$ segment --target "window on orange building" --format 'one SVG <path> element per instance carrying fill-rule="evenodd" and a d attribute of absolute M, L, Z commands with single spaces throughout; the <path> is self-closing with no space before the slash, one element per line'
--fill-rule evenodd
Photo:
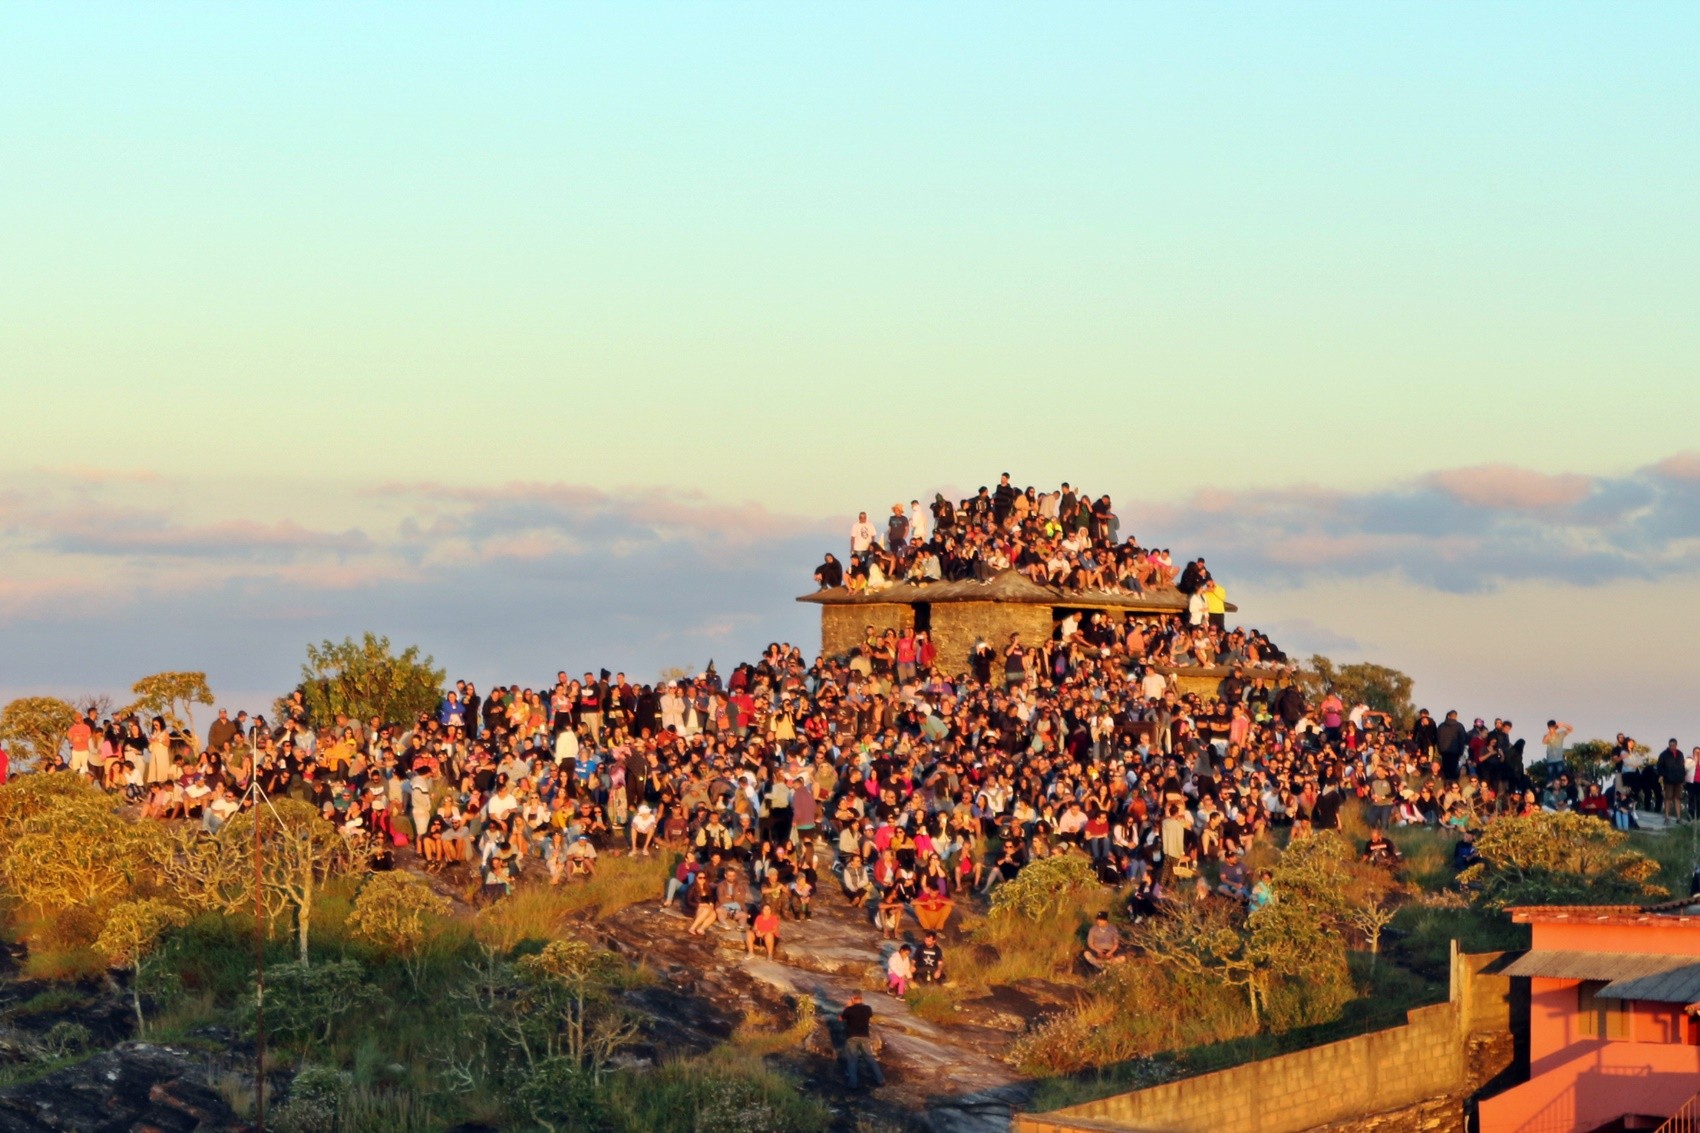
<path fill-rule="evenodd" d="M 1578 986 L 1578 1032 L 1581 1036 L 1614 1040 L 1627 1040 L 1631 1038 L 1632 1010 L 1629 1001 L 1597 997 L 1597 992 L 1605 986 L 1605 981 L 1585 981 Z"/>

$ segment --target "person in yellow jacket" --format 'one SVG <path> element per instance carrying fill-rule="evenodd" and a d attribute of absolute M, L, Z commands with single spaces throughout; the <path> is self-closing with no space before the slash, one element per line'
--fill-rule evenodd
<path fill-rule="evenodd" d="M 1210 624 L 1218 630 L 1224 630 L 1227 600 L 1225 590 L 1218 581 L 1211 579 L 1204 590 L 1207 616 Z"/>

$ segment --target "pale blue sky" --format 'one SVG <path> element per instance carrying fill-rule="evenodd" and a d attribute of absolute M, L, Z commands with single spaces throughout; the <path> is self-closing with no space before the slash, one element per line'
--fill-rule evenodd
<path fill-rule="evenodd" d="M 363 475 L 423 466 L 462 475 L 698 484 L 721 496 L 769 498 L 773 460 L 802 464 L 833 449 L 827 437 L 946 417 L 962 424 L 915 455 L 923 480 L 978 479 L 981 454 L 1037 440 L 1021 403 L 1082 404 L 1081 424 L 1138 425 L 1172 402 L 1178 421 L 1215 425 L 1231 450 L 1216 478 L 1371 482 L 1489 456 L 1556 471 L 1576 458 L 1621 468 L 1691 443 L 1694 417 L 1665 411 L 1693 378 L 1700 297 L 1700 101 L 1694 85 L 1700 6 L 1540 5 L 465 5 L 7 5 L 0 13 L 0 357 L 17 380 L 8 417 L 34 426 L 79 414 L 136 425 L 102 444 L 106 463 L 182 471 L 214 460 L 296 470 L 308 435 L 337 448 L 334 470 Z M 1198 440 L 1149 426 L 1129 437 L 1158 456 L 1141 475 L 1160 493 L 1179 489 Z M 1058 478 L 1120 475 L 1125 458 L 1057 443 L 1030 458 Z M 60 460 L 61 437 L 33 426 L 8 437 L 4 461 L 23 467 Z M 785 495 L 839 510 L 855 502 L 840 476 L 790 478 Z M 167 419 L 192 430 L 194 446 L 160 443 Z M 484 432 L 448 427 L 487 414 L 508 424 Z"/>
<path fill-rule="evenodd" d="M 1418 491 L 1436 471 L 1499 463 L 1631 491 L 1644 468 L 1697 444 L 1700 357 L 1699 5 L 1679 4 L 524 5 L 12 4 L 0 12 L 0 491 L 40 491 L 44 469 L 143 472 L 123 504 L 184 525 L 245 518 L 374 532 L 401 514 L 359 492 L 389 480 L 492 486 L 515 479 L 703 493 L 708 504 L 749 502 L 807 525 L 1011 470 L 1041 486 L 1062 479 L 1184 511 L 1191 491 L 1323 485 L 1374 500 Z M 59 584 L 97 574 L 105 601 L 163 584 L 156 564 L 132 557 L 92 564 L 39 534 L 70 522 L 59 512 L 13 523 L 5 573 Z M 1700 621 L 1700 594 L 1676 528 L 1609 585 L 1658 578 L 1668 608 Z M 1322 627 L 1399 662 L 1394 598 Z M 0 592 L 54 636 L 41 590 Z M 1408 571 L 1442 603 L 1468 558 L 1442 582 Z M 41 684 L 9 658 L 0 687 Z M 275 615 L 279 641 L 298 639 L 307 623 Z M 784 603 L 764 591 L 738 597 L 746 611 Z M 1527 568 L 1495 584 L 1523 588 L 1548 573 Z M 1320 582 L 1256 578 L 1296 596 Z"/>

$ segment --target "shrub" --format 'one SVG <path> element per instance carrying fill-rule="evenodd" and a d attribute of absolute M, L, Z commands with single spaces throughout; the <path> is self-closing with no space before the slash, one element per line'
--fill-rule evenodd
<path fill-rule="evenodd" d="M 1590 904 L 1633 903 L 1668 895 L 1668 890 L 1654 882 L 1661 868 L 1658 862 L 1625 846 L 1629 837 L 1601 819 L 1572 812 L 1503 817 L 1487 825 L 1476 843 L 1481 860 L 1460 875 L 1460 883 L 1475 887 L 1478 903 L 1498 910 L 1520 904 Z"/>
<path fill-rule="evenodd" d="M 355 960 L 325 961 L 311 967 L 294 961 L 269 968 L 266 973 L 265 1020 L 268 1033 L 283 1041 L 305 1046 L 328 1044 L 339 1021 L 372 1003 L 376 994 L 366 980 L 364 968 Z M 255 998 L 251 992 L 238 1014 L 245 1034 L 254 1034 L 256 1021 Z"/>
<path fill-rule="evenodd" d="M 1090 862 L 1080 855 L 1072 853 L 1041 858 L 1026 865 L 1014 879 L 999 886 L 992 895 L 992 916 L 1019 916 L 1034 921 L 1043 921 L 1066 908 L 1073 897 L 1084 891 L 1096 891 L 1099 883 Z"/>

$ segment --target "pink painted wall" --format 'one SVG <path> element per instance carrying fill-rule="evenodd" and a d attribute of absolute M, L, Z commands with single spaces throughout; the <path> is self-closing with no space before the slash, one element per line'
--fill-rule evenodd
<path fill-rule="evenodd" d="M 1532 922 L 1532 949 L 1542 951 L 1564 950 L 1644 954 L 1700 956 L 1700 919 L 1674 917 L 1649 917 L 1650 923 L 1620 923 Z"/>
<path fill-rule="evenodd" d="M 1629 1041 L 1612 1041 L 1582 1035 L 1577 1014 L 1578 980 L 1531 979 L 1530 984 L 1530 1082 L 1479 1104 L 1482 1133 L 1583 1133 L 1627 1114 L 1669 1115 L 1700 1091 L 1700 1046 L 1684 1045 L 1683 1017 L 1678 1005 L 1634 1004 Z M 1533 923 L 1533 949 L 1700 956 L 1700 923 L 1671 918 L 1669 923 L 1629 924 Z"/>
<path fill-rule="evenodd" d="M 1700 1047 L 1677 1045 L 1589 1040 L 1576 1046 L 1567 1059 L 1557 1060 L 1526 1084 L 1479 1103 L 1482 1133 L 1584 1133 L 1628 1113 L 1669 1115 L 1700 1090 Z"/>

